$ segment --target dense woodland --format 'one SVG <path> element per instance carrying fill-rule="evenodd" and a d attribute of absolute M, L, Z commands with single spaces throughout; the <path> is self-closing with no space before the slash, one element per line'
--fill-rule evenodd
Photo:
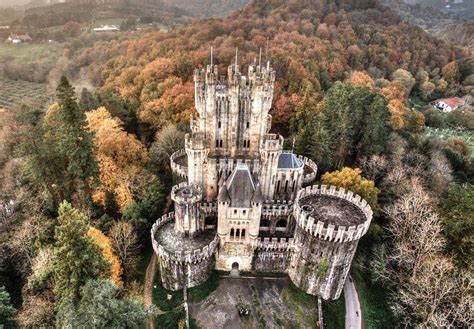
<path fill-rule="evenodd" d="M 48 76 L 56 88 L 56 101 L 46 109 L 22 107 L 0 113 L 0 243 L 0 308 L 0 317 L 24 326 L 55 325 L 63 327 L 140 326 L 155 310 L 144 307 L 139 267 L 140 258 L 151 249 L 148 232 L 153 222 L 166 210 L 166 197 L 172 183 L 168 159 L 172 152 L 183 147 L 183 137 L 194 109 L 193 70 L 209 63 L 209 47 L 214 46 L 214 58 L 223 73 L 239 48 L 239 62 L 244 67 L 254 62 L 260 50 L 276 71 L 277 81 L 272 112 L 274 132 L 281 133 L 299 154 L 306 155 L 318 163 L 321 183 L 347 187 L 367 199 L 376 213 L 369 235 L 361 242 L 354 268 L 361 273 L 366 286 L 384 292 L 386 309 L 376 317 L 379 325 L 389 327 L 469 327 L 472 322 L 472 281 L 474 213 L 474 168 L 470 145 L 459 139 L 427 139 L 421 133 L 424 126 L 474 128 L 474 114 L 468 106 L 444 116 L 430 107 L 414 109 L 410 100 L 414 98 L 426 102 L 445 96 L 474 94 L 474 62 L 467 48 L 435 39 L 421 29 L 401 22 L 394 12 L 372 0 L 258 0 L 223 19 L 205 19 L 168 32 L 122 32 L 118 38 L 81 43 L 88 35 L 76 35 Z M 95 88 L 74 91 L 71 82 L 85 77 Z"/>

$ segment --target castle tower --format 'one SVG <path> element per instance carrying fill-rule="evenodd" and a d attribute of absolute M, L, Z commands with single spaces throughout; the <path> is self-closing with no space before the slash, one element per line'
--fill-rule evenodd
<path fill-rule="evenodd" d="M 273 200 L 274 192 L 275 191 L 276 177 L 278 165 L 278 161 L 283 149 L 283 137 L 279 135 L 271 134 L 266 134 L 263 144 L 263 147 L 260 153 L 262 161 L 262 165 L 260 177 L 262 192 L 264 200 Z"/>
<path fill-rule="evenodd" d="M 188 178 L 188 182 L 191 184 L 197 185 L 205 188 L 207 179 L 206 168 L 207 158 L 209 153 L 209 149 L 207 141 L 205 135 L 202 133 L 193 133 L 185 135 L 185 148 L 187 156 Z"/>
<path fill-rule="evenodd" d="M 201 213 L 200 214 L 199 203 L 202 198 L 202 190 L 199 186 L 182 183 L 181 184 L 173 186 L 171 193 L 171 198 L 175 204 L 175 232 L 187 236 L 194 236 L 201 231 L 204 230 L 204 219 Z"/>
<path fill-rule="evenodd" d="M 299 191 L 293 210 L 297 225 L 294 238 L 294 248 L 291 255 L 288 273 L 293 283 L 308 294 L 319 295 L 326 300 L 339 298 L 348 274 L 359 240 L 368 230 L 372 217 L 372 211 L 369 205 L 357 195 L 343 189 L 338 190 L 333 186 L 328 188 L 324 185 L 308 187 Z"/>

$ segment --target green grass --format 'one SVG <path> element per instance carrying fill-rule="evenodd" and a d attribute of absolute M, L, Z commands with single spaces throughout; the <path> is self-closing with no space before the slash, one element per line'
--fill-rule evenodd
<path fill-rule="evenodd" d="M 392 313 L 388 304 L 388 295 L 386 291 L 383 287 L 374 284 L 368 280 L 364 279 L 363 275 L 357 267 L 353 267 L 352 272 L 352 276 L 355 281 L 362 312 L 364 324 L 364 328 L 368 329 L 385 328 L 395 328 L 399 326 Z"/>
<path fill-rule="evenodd" d="M 419 98 L 419 97 L 412 96 L 408 98 L 408 100 L 410 108 L 414 108 L 417 111 L 421 111 L 427 104 L 428 106 L 428 102 L 425 101 Z"/>
<path fill-rule="evenodd" d="M 184 307 L 180 307 L 161 315 L 157 316 L 155 320 L 155 324 L 156 328 L 169 329 L 173 329 L 178 328 L 178 325 L 180 321 L 185 322 L 185 312 Z"/>
<path fill-rule="evenodd" d="M 216 290 L 218 286 L 220 281 L 220 277 L 218 271 L 213 271 L 207 281 L 200 285 L 192 288 L 188 289 L 188 297 L 190 301 L 195 302 L 199 302 L 207 298 L 212 292 Z"/>
<path fill-rule="evenodd" d="M 63 47 L 61 44 L 53 42 L 54 43 L 27 43 L 21 44 L 11 45 L 4 43 L 0 43 L 0 63 L 15 63 L 22 64 L 32 62 L 41 59 L 46 58 L 54 61 L 60 54 Z"/>
<path fill-rule="evenodd" d="M 338 300 L 332 301 L 323 301 L 323 319 L 325 328 L 338 329 L 345 329 L 345 301 L 342 293 L 341 296 Z"/>
<path fill-rule="evenodd" d="M 157 307 L 163 311 L 169 311 L 174 309 L 183 303 L 183 291 L 181 290 L 175 291 L 171 291 L 167 290 L 162 286 L 159 271 L 156 271 L 155 278 L 153 288 L 153 302 Z M 170 300 L 167 296 L 171 296 Z"/>
<path fill-rule="evenodd" d="M 314 296 L 308 294 L 298 288 L 290 281 L 288 287 L 288 289 L 289 295 L 294 302 L 299 304 L 308 305 L 313 305 L 313 304 L 317 305 L 317 298 Z"/>

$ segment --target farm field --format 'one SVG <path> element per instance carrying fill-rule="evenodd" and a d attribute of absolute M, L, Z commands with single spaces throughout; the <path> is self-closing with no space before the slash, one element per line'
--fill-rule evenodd
<path fill-rule="evenodd" d="M 448 140 L 453 138 L 457 138 L 461 139 L 466 142 L 470 149 L 474 152 L 474 131 L 468 129 L 456 128 L 446 128 L 442 129 L 438 128 L 425 127 L 423 133 L 425 137 L 436 139 L 444 140 Z"/>
<path fill-rule="evenodd" d="M 46 105 L 50 99 L 50 95 L 48 91 L 48 85 L 46 84 L 33 83 L 19 80 L 13 80 L 7 79 L 0 75 L 0 108 L 10 109 L 14 106 L 24 104 L 30 106 L 42 107 Z"/>
<path fill-rule="evenodd" d="M 7 63 L 11 62 L 20 64 L 32 62 L 43 58 L 54 59 L 58 56 L 63 48 L 61 44 L 53 42 L 51 43 L 27 43 L 16 45 L 11 45 L 4 43 L 0 43 L 0 63 Z"/>

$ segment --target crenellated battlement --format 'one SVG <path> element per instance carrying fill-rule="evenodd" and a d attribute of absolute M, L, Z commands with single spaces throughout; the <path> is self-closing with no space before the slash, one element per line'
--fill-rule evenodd
<path fill-rule="evenodd" d="M 303 162 L 305 166 L 304 170 L 303 183 L 305 184 L 309 184 L 313 182 L 316 178 L 318 167 L 316 163 L 312 160 L 304 156 L 300 155 L 298 155 L 298 159 L 299 159 Z"/>
<path fill-rule="evenodd" d="M 269 152 L 274 151 L 281 151 L 283 148 L 284 140 L 283 136 L 276 134 L 266 134 L 264 137 L 264 149 Z"/>
<path fill-rule="evenodd" d="M 191 264 L 195 264 L 200 262 L 213 256 L 214 253 L 218 244 L 218 236 L 216 235 L 212 241 L 203 247 L 201 248 L 190 251 L 171 251 L 167 250 L 161 245 L 160 245 L 156 239 L 156 235 L 159 229 L 163 227 L 164 225 L 173 221 L 174 219 L 174 212 L 170 212 L 162 217 L 153 224 L 151 231 L 151 235 L 154 252 L 159 256 L 161 260 L 165 262 L 169 262 Z"/>
<path fill-rule="evenodd" d="M 262 215 L 274 217 L 272 216 L 284 216 L 289 215 L 292 213 L 293 209 L 293 202 L 284 200 L 285 201 L 278 201 L 274 202 L 272 201 L 266 200 L 262 208 Z"/>
<path fill-rule="evenodd" d="M 179 176 L 185 178 L 187 178 L 188 173 L 187 162 L 187 155 L 186 150 L 182 149 L 173 153 L 170 157 L 170 165 L 173 172 Z"/>
<path fill-rule="evenodd" d="M 199 186 L 194 184 L 190 184 L 186 182 L 183 182 L 173 186 L 171 192 L 171 197 L 174 202 L 180 204 L 185 204 L 189 205 L 194 204 L 202 200 L 202 188 Z"/>
<path fill-rule="evenodd" d="M 289 251 L 293 249 L 293 238 L 270 238 L 267 237 L 260 239 L 257 244 L 257 248 L 258 250 L 269 251 Z"/>
<path fill-rule="evenodd" d="M 203 202 L 200 204 L 200 208 L 203 213 L 207 215 L 213 215 L 217 214 L 217 203 L 215 202 Z"/>
<path fill-rule="evenodd" d="M 326 185 L 314 185 L 302 189 L 298 192 L 293 211 L 298 225 L 308 233 L 322 240 L 337 242 L 344 242 L 358 240 L 366 233 L 370 225 L 373 214 L 371 207 L 358 195 L 354 195 L 352 191 L 348 191 L 343 188 L 338 189 L 334 186 L 327 187 Z M 315 219 L 312 215 L 313 211 L 317 211 L 309 205 L 302 205 L 301 200 L 306 197 L 311 196 L 317 196 L 319 195 L 328 196 L 341 199 L 356 206 L 362 212 L 365 217 L 364 221 L 357 225 L 339 225 Z"/>

